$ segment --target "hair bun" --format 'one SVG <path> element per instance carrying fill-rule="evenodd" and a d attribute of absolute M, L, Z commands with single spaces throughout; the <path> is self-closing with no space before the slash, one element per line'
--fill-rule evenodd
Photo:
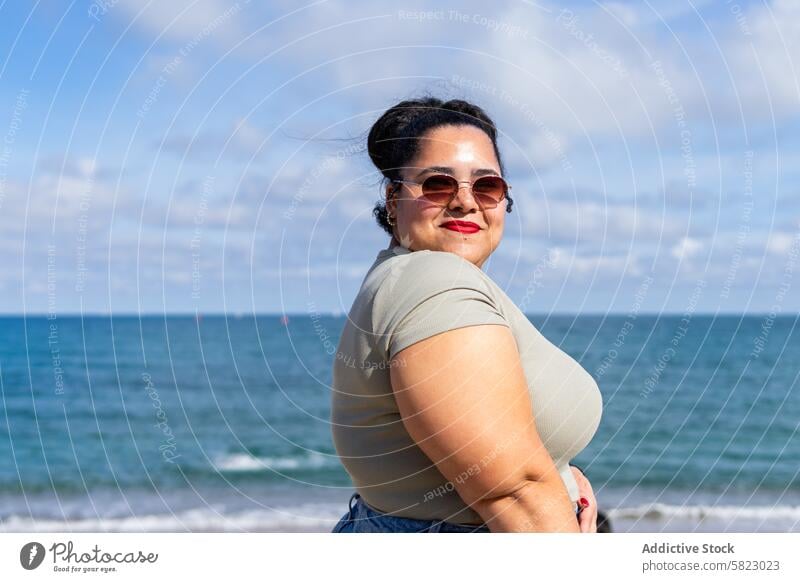
<path fill-rule="evenodd" d="M 405 140 L 415 137 L 413 130 L 416 120 L 432 111 L 441 108 L 443 103 L 440 99 L 433 97 L 402 101 L 389 109 L 374 123 L 369 133 L 367 144 L 369 155 L 374 165 L 383 173 L 397 167 L 392 165 L 397 153 L 410 145 L 401 143 Z"/>

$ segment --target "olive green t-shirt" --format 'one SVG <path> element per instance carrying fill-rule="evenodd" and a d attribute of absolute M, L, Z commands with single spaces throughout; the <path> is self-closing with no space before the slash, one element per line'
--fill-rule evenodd
<path fill-rule="evenodd" d="M 447 330 L 482 324 L 495 324 L 509 326 L 516 341 L 530 392 L 535 425 L 573 501 L 579 498 L 577 485 L 568 464 L 592 439 L 601 419 L 602 399 L 596 382 L 576 361 L 544 337 L 498 285 L 476 265 L 454 253 L 428 250 L 414 251 L 398 246 L 381 250 L 366 275 L 343 328 L 334 359 L 331 420 L 334 444 L 343 464 L 364 501 L 376 510 L 401 517 L 469 524 L 482 524 L 481 516 L 463 502 L 453 484 L 446 479 L 406 431 L 390 384 L 389 362 L 401 349 Z"/>

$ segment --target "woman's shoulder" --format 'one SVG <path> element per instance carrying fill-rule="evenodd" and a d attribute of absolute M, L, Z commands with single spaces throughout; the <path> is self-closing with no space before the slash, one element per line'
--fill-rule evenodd
<path fill-rule="evenodd" d="M 503 302 L 480 268 L 461 256 L 450 252 L 422 250 L 391 257 L 381 265 L 380 280 L 374 295 L 370 314 L 373 332 L 380 337 L 381 346 L 389 359 L 405 347 L 439 333 L 462 327 L 487 324 L 511 325 L 504 308 Z"/>

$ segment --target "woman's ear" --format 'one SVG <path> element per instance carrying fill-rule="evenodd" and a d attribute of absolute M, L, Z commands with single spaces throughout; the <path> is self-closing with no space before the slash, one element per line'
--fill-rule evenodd
<path fill-rule="evenodd" d="M 395 195 L 397 188 L 397 184 L 393 182 L 389 182 L 386 186 L 386 209 L 389 214 L 396 214 L 396 204 Z"/>

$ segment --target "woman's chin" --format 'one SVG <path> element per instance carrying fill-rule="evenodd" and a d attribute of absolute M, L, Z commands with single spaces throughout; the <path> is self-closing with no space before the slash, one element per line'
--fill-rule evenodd
<path fill-rule="evenodd" d="M 476 263 L 483 257 L 482 246 L 477 244 L 470 244 L 470 241 L 448 241 L 438 246 L 437 250 L 439 250 L 454 253 L 471 262 Z"/>

